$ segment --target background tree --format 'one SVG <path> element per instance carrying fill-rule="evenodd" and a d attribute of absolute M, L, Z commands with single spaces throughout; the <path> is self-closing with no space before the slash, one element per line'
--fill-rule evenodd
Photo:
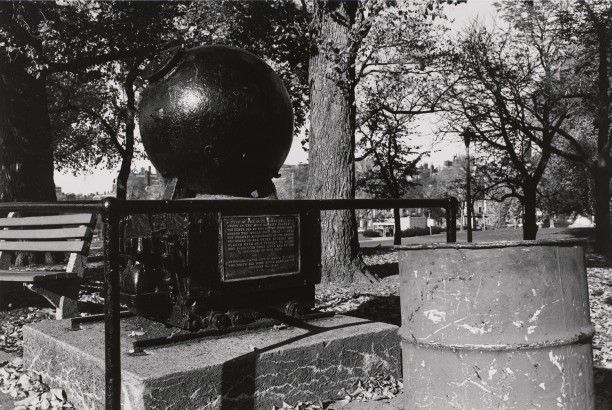
<path fill-rule="evenodd" d="M 0 7 L 0 37 L 9 30 L 12 34 L 13 44 L 0 43 L 0 201 L 52 201 L 56 199 L 53 178 L 52 136 L 48 113 L 45 83 L 46 76 L 35 71 L 30 64 L 29 56 L 38 52 L 43 46 L 41 39 L 29 31 L 28 27 L 36 27 L 44 22 L 49 4 L 1 2 Z"/>
<path fill-rule="evenodd" d="M 419 151 L 419 147 L 409 145 L 414 133 L 412 123 L 423 101 L 432 96 L 423 89 L 429 79 L 419 71 L 415 76 L 408 76 L 400 66 L 400 62 L 390 60 L 372 53 L 372 57 L 378 61 L 369 63 L 370 67 L 363 70 L 364 76 L 357 89 L 358 94 L 356 128 L 356 161 L 367 161 L 369 165 L 365 171 L 357 175 L 356 185 L 358 189 L 374 198 L 404 198 L 417 184 L 414 177 L 418 174 L 417 165 L 427 151 Z M 414 59 L 406 58 L 406 50 L 391 46 L 390 41 L 387 47 L 382 47 L 388 53 L 397 54 L 393 60 L 403 60 L 405 65 Z M 394 211 L 395 228 L 394 233 L 394 244 L 401 245 L 400 211 L 398 207 Z M 412 105 L 412 114 L 401 114 L 390 112 L 390 107 L 407 106 Z M 374 39 L 368 39 L 368 44 L 381 38 L 375 34 Z M 423 88 L 415 90 L 419 85 Z"/>
<path fill-rule="evenodd" d="M 481 152 L 487 152 L 487 160 L 481 160 L 481 168 L 492 189 L 504 192 L 501 198 L 514 197 L 520 200 L 524 207 L 523 239 L 535 239 L 537 230 L 536 218 L 537 190 L 551 155 L 552 147 L 560 127 L 576 104 L 575 98 L 568 96 L 559 77 L 559 71 L 569 59 L 558 39 L 558 28 L 553 24 L 549 24 L 547 13 L 550 9 L 544 7 L 522 19 L 519 27 L 511 27 L 503 33 L 489 31 L 482 27 L 473 26 L 462 43 L 459 59 L 462 69 L 459 79 L 453 88 L 453 103 L 450 119 L 455 125 L 463 118 L 464 124 L 475 129 L 475 146 L 481 145 Z"/>
<path fill-rule="evenodd" d="M 553 152 L 565 158 L 584 165 L 589 171 L 594 182 L 595 214 L 595 227 L 596 231 L 595 246 L 596 251 L 609 257 L 612 255 L 610 218 L 610 180 L 612 173 L 612 166 L 610 152 L 612 145 L 612 133 L 610 105 L 612 101 L 610 86 L 612 26 L 612 5 L 609 1 L 601 0 L 589 1 L 579 0 L 560 10 L 556 14 L 563 37 L 575 45 L 573 64 L 566 69 L 573 70 L 575 79 L 570 84 L 572 94 L 579 98 L 583 108 L 572 113 L 572 117 L 564 127 L 559 127 L 558 132 L 563 140 L 553 147 Z"/>
<path fill-rule="evenodd" d="M 113 36 L 118 33 L 113 29 L 122 26 L 133 27 L 133 22 L 129 17 L 130 11 L 134 15 L 134 7 L 127 2 L 120 5 L 112 3 L 74 3 L 68 4 L 49 2 L 16 2 L 3 4 L 2 17 L 13 23 L 1 26 L 0 30 L 5 40 L 3 44 L 4 50 L 17 56 L 26 72 L 38 80 L 37 84 L 30 84 L 22 87 L 22 94 L 34 93 L 40 102 L 44 102 L 45 110 L 30 110 L 30 123 L 39 124 L 47 129 L 47 133 L 51 133 L 47 96 L 48 80 L 61 73 L 87 72 L 93 67 L 123 58 L 141 58 L 157 49 L 147 42 L 149 48 L 138 48 L 139 43 L 135 37 L 149 38 L 153 32 L 131 31 L 135 35 L 123 42 Z M 36 177 L 29 175 L 28 184 L 53 179 L 53 163 L 43 155 L 38 162 L 52 166 L 39 167 Z M 51 154 L 51 138 L 46 143 L 45 150 Z M 10 156 L 13 150 L 7 149 L 5 153 Z M 61 85 L 61 81 L 54 81 L 55 86 Z M 33 47 L 28 38 L 35 39 Z M 53 107 L 52 111 L 62 111 Z M 121 11 L 116 7 L 125 7 Z M 131 149 L 126 147 L 127 153 Z M 41 147 L 35 149 L 40 151 Z"/>
<path fill-rule="evenodd" d="M 125 200 L 127 193 L 127 183 L 136 146 L 136 95 L 144 86 L 143 67 L 148 64 L 164 50 L 180 44 L 179 31 L 176 26 L 177 19 L 184 18 L 184 8 L 166 3 L 109 2 L 92 9 L 80 10 L 81 21 L 75 28 L 64 23 L 53 26 L 54 36 L 66 42 L 73 36 L 76 28 L 88 30 L 92 33 L 84 47 L 92 47 L 96 44 L 113 44 L 114 54 L 109 51 L 109 58 L 87 67 L 76 67 L 70 71 L 57 73 L 56 88 L 61 90 L 59 97 L 53 100 L 52 119 L 56 136 L 55 153 L 58 167 L 70 167 L 74 162 L 74 158 L 86 159 L 90 162 L 81 162 L 77 172 L 87 171 L 82 165 L 96 166 L 102 162 L 110 168 L 120 164 L 116 182 L 116 197 Z M 96 152 L 95 156 L 90 155 L 90 151 Z M 61 162 L 70 158 L 70 163 Z M 101 25 L 108 28 L 101 31 Z"/>
<path fill-rule="evenodd" d="M 414 147 L 408 146 L 407 141 L 410 134 L 410 130 L 407 123 L 410 119 L 404 116 L 380 113 L 376 116 L 369 116 L 368 121 L 359 128 L 360 139 L 357 145 L 357 151 L 363 152 L 363 156 L 355 160 L 368 160 L 372 166 L 357 177 L 356 188 L 369 194 L 374 198 L 391 198 L 396 199 L 403 198 L 410 188 L 416 186 L 412 178 L 417 172 L 417 165 L 425 153 L 417 153 Z M 395 226 L 394 231 L 394 244 L 401 245 L 400 209 L 395 207 L 394 212 Z"/>
<path fill-rule="evenodd" d="M 309 169 L 307 195 L 311 199 L 349 199 L 355 197 L 355 175 L 354 162 L 355 140 L 355 82 L 356 78 L 355 63 L 359 47 L 371 27 L 371 19 L 363 18 L 364 5 L 354 1 L 331 2 L 315 0 L 311 28 L 311 38 L 309 67 L 310 99 Z M 364 267 L 360 259 L 354 211 L 342 210 L 321 213 L 322 264 L 323 280 L 349 283 L 360 277 Z"/>
<path fill-rule="evenodd" d="M 307 46 L 304 18 L 296 4 L 290 1 L 245 4 L 219 1 L 186 3 L 138 2 L 33 3 L 32 9 L 45 16 L 38 24 L 25 24 L 23 8 L 11 7 L 5 15 L 8 21 L 15 22 L 31 37 L 39 41 L 40 47 L 34 49 L 20 37 L 14 27 L 2 26 L 1 30 L 6 37 L 5 47 L 24 56 L 24 67 L 43 81 L 42 90 L 50 90 L 52 121 L 45 112 L 46 122 L 53 124 L 57 168 L 70 168 L 78 173 L 101 162 L 111 169 L 121 162 L 117 183 L 117 195 L 123 198 L 136 143 L 136 104 L 139 91 L 145 85 L 142 69 L 166 50 L 179 45 L 187 47 L 219 42 L 243 47 L 263 57 L 277 70 L 289 88 L 296 112 L 297 126 L 303 125 L 307 102 L 306 98 Z M 52 178 L 52 168 L 48 168 L 46 178 Z M 284 42 L 273 42 L 280 36 Z"/>
<path fill-rule="evenodd" d="M 440 169 L 434 174 L 426 178 L 426 180 L 420 179 L 417 183 L 421 186 L 414 189 L 412 195 L 416 197 L 433 198 L 448 198 L 453 197 L 457 199 L 460 204 L 464 204 L 458 209 L 460 220 L 464 221 L 468 204 L 466 202 L 467 198 L 466 194 L 467 190 L 467 160 L 465 156 L 456 156 L 453 160 L 451 164 Z M 472 198 L 471 202 L 478 198 L 480 190 L 476 182 L 473 171 L 471 183 Z M 439 210 L 433 210 L 432 215 L 436 218 L 444 216 Z M 464 228 L 462 222 L 460 229 Z"/>
<path fill-rule="evenodd" d="M 553 108 L 558 118 L 565 118 L 562 122 L 553 125 L 552 129 L 558 136 L 552 145 L 551 152 L 587 167 L 591 175 L 594 186 L 596 234 L 595 246 L 597 252 L 610 256 L 612 252 L 610 237 L 610 178 L 611 174 L 610 153 L 612 133 L 610 113 L 610 56 L 612 21 L 612 3 L 598 0 L 590 2 L 578 0 L 566 3 L 534 2 L 523 3 L 503 2 L 503 12 L 509 22 L 519 28 L 525 28 L 524 15 L 529 17 L 528 21 L 545 22 L 557 31 L 555 48 L 566 54 L 564 63 L 556 68 L 555 77 L 563 93 L 557 93 L 567 101 L 572 101 L 572 105 L 560 104 Z M 526 124 L 518 117 L 515 122 L 540 148 L 548 144 L 541 137 L 544 125 Z M 529 113 L 537 117 L 536 113 Z"/>
<path fill-rule="evenodd" d="M 417 181 L 417 165 L 421 158 L 429 153 L 419 147 L 409 147 L 410 139 L 415 133 L 410 131 L 411 124 L 419 115 L 436 113 L 442 109 L 442 102 L 450 88 L 439 79 L 450 74 L 452 56 L 445 41 L 448 30 L 444 20 L 429 18 L 420 10 L 401 3 L 394 7 L 383 10 L 364 43 L 359 59 L 359 83 L 356 90 L 357 98 L 357 148 L 360 155 L 355 161 L 369 158 L 373 166 L 366 172 L 367 177 L 358 179 L 357 185 L 375 197 L 400 198 L 410 193 L 410 197 L 422 197 L 423 189 L 412 189 L 418 184 L 425 184 L 427 181 Z M 395 244 L 401 244 L 399 209 L 395 209 Z M 434 217 L 443 216 L 437 208 L 433 213 Z"/>
<path fill-rule="evenodd" d="M 582 165 L 565 159 L 561 157 L 555 156 L 551 160 L 549 165 L 546 170 L 539 188 L 539 199 L 538 203 L 539 207 L 548 217 L 552 221 L 551 226 L 553 226 L 556 215 L 565 214 L 571 215 L 572 214 L 592 215 L 594 206 L 593 188 L 593 182 L 587 169 Z"/>
<path fill-rule="evenodd" d="M 355 198 L 355 153 L 356 105 L 355 90 L 358 83 L 369 73 L 378 71 L 380 65 L 376 59 L 376 47 L 366 47 L 366 40 L 373 27 L 378 27 L 377 23 L 388 22 L 382 29 L 391 31 L 402 27 L 402 13 L 398 12 L 391 18 L 386 20 L 384 12 L 394 8 L 395 3 L 382 0 L 342 1 L 331 1 L 315 0 L 310 35 L 310 63 L 309 67 L 310 89 L 309 179 L 308 196 L 313 199 L 338 198 Z M 322 266 L 324 280 L 346 282 L 368 276 L 364 265 L 359 256 L 355 214 L 351 211 L 336 211 L 322 213 Z M 421 15 L 438 16 L 441 9 L 439 1 L 419 1 L 396 4 L 415 8 Z"/>
<path fill-rule="evenodd" d="M 612 26 L 612 4 L 607 1 L 586 2 L 582 0 L 568 2 L 520 2 L 504 1 L 500 6 L 501 15 L 505 18 L 519 43 L 529 44 L 536 55 L 548 57 L 541 62 L 537 74 L 543 73 L 548 85 L 536 99 L 520 101 L 520 115 L 507 115 L 507 121 L 511 127 L 520 132 L 542 151 L 548 151 L 583 165 L 591 175 L 594 186 L 596 230 L 596 249 L 599 253 L 611 255 L 610 242 L 610 151 L 612 132 L 610 125 L 610 33 Z M 555 138 L 546 138 L 552 134 Z"/>

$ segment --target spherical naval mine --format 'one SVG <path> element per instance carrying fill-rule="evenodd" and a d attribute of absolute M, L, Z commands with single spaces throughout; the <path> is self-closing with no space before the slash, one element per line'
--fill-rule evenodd
<path fill-rule="evenodd" d="M 265 62 L 251 53 L 233 47 L 214 45 L 178 51 L 158 64 L 149 78 L 149 84 L 143 92 L 139 108 L 139 122 L 142 141 L 149 158 L 158 171 L 166 178 L 176 178 L 194 193 L 244 196 L 251 196 L 253 191 L 270 189 L 272 178 L 276 176 L 289 151 L 293 135 L 293 111 L 289 96 L 281 80 Z"/>

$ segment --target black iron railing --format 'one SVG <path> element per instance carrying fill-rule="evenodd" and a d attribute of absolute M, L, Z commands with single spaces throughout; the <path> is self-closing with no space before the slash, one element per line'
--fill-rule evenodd
<path fill-rule="evenodd" d="M 0 213 L 15 211 L 48 213 L 49 212 L 88 212 L 101 214 L 103 222 L 104 252 L 104 276 L 105 354 L 106 410 L 120 410 L 121 374 L 120 345 L 120 302 L 119 243 L 120 239 L 119 224 L 121 217 L 133 214 L 178 213 L 227 211 L 276 211 L 372 209 L 419 208 L 444 208 L 446 212 L 447 242 L 456 242 L 456 222 L 458 202 L 455 198 L 441 199 L 376 199 L 278 200 L 252 200 L 230 199 L 207 200 L 137 201 L 130 200 L 126 201 L 109 198 L 98 201 L 79 201 L 44 203 L 0 203 Z"/>

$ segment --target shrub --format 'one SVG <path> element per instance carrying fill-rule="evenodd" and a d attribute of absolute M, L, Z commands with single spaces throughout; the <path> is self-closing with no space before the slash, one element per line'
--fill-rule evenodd
<path fill-rule="evenodd" d="M 365 237 L 380 237 L 382 236 L 382 232 L 376 230 L 368 229 L 364 231 L 363 231 L 362 235 Z"/>
<path fill-rule="evenodd" d="M 416 228 L 410 228 L 402 231 L 401 234 L 402 237 L 408 237 L 421 236 L 430 235 L 430 229 L 428 228 L 414 227 Z M 436 234 L 440 233 L 444 231 L 444 229 L 438 226 L 435 226 L 431 227 L 431 234 Z"/>

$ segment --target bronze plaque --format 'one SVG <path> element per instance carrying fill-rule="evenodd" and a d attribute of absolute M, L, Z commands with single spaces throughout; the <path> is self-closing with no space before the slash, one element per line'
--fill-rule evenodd
<path fill-rule="evenodd" d="M 221 241 L 222 245 L 221 266 L 223 281 L 229 281 L 251 279 L 273 276 L 298 274 L 300 270 L 299 221 L 299 214 L 286 214 L 282 215 L 261 215 L 221 216 Z"/>

